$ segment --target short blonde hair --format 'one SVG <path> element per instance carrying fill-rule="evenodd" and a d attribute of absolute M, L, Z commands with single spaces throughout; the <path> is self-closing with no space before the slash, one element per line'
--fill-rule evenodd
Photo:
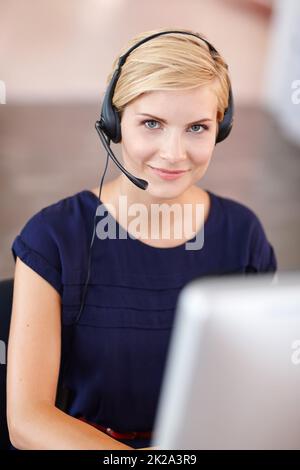
<path fill-rule="evenodd" d="M 122 67 L 120 76 L 117 82 L 112 101 L 121 118 L 126 106 L 143 93 L 151 91 L 192 89 L 202 85 L 211 85 L 217 96 L 217 122 L 222 121 L 225 111 L 228 106 L 230 80 L 228 72 L 228 66 L 220 55 L 210 51 L 207 44 L 199 38 L 189 35 L 170 33 L 148 40 L 130 53 Z M 162 28 L 141 33 L 130 40 L 113 62 L 113 68 L 107 79 L 108 85 L 116 68 L 120 56 L 124 54 L 135 44 L 146 37 L 155 33 L 172 30 L 174 28 Z M 176 30 L 193 33 L 207 40 L 205 36 L 190 30 L 180 28 Z"/>

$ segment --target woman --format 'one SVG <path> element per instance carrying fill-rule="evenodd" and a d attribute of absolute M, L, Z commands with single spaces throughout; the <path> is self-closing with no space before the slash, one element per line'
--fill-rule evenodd
<path fill-rule="evenodd" d="M 139 34 L 124 49 L 123 53 L 140 40 L 158 32 L 165 33 L 145 42 L 131 52 L 124 63 L 113 94 L 112 102 L 120 117 L 122 159 L 126 170 L 148 182 L 144 191 L 124 174 L 98 188 L 80 191 L 41 210 L 30 219 L 14 242 L 12 248 L 16 264 L 13 307 L 8 356 L 8 423 L 12 442 L 17 449 L 127 449 L 147 447 L 150 442 L 178 295 L 181 289 L 192 279 L 202 276 L 276 272 L 276 259 L 259 220 L 250 209 L 239 203 L 205 190 L 198 185 L 208 168 L 216 142 L 225 139 L 230 127 L 220 139 L 220 132 L 229 108 L 230 84 L 227 66 L 222 57 L 195 33 L 185 29 L 187 34 L 168 33 L 166 28 Z M 168 232 L 160 223 L 166 221 L 165 217 L 156 217 L 152 207 L 163 206 L 168 209 L 174 206 L 178 209 L 168 220 Z M 89 264 L 88 260 L 94 213 L 100 207 L 107 210 L 97 213 L 100 218 Z M 69 396 L 63 408 L 56 399 L 59 375 Z M 83 290 L 88 268 L 90 276 L 83 311 Z M 134 219 L 137 207 L 140 214 L 138 220 Z M 114 63 L 110 81 L 119 58 Z"/>

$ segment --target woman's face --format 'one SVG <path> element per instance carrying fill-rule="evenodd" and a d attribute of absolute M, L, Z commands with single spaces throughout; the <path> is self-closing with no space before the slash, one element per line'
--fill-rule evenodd
<path fill-rule="evenodd" d="M 126 107 L 121 118 L 122 148 L 123 161 L 127 170 L 136 176 L 145 179 L 149 184 L 147 190 L 152 196 L 164 199 L 176 198 L 200 180 L 204 175 L 208 167 L 214 149 L 217 129 L 217 98 L 210 86 L 201 86 L 193 90 L 159 91 L 148 92 L 140 96 Z M 179 175 L 160 173 L 157 169 L 173 171 L 185 171 Z"/>

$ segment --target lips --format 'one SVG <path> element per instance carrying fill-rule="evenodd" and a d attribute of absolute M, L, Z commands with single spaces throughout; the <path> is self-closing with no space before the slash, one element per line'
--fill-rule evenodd
<path fill-rule="evenodd" d="M 175 180 L 180 178 L 187 173 L 188 170 L 180 171 L 179 170 L 175 171 L 171 171 L 162 169 L 163 170 L 149 166 L 153 172 L 155 174 L 160 178 L 164 180 Z"/>
<path fill-rule="evenodd" d="M 151 167 L 152 169 L 157 170 L 164 173 L 169 174 L 175 174 L 173 175 L 178 174 L 184 173 L 189 170 L 168 170 L 160 168 L 152 167 Z"/>

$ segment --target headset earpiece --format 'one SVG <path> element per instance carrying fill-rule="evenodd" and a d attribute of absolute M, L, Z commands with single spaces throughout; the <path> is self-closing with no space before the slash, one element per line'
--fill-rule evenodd
<path fill-rule="evenodd" d="M 100 126 L 103 131 L 112 142 L 117 143 L 121 141 L 121 126 L 119 113 L 113 105 L 112 100 L 116 84 L 120 74 L 121 70 L 120 65 L 114 73 L 112 78 L 108 86 L 105 94 L 103 100 L 100 121 Z"/>
<path fill-rule="evenodd" d="M 224 113 L 223 120 L 219 123 L 219 127 L 218 134 L 216 139 L 216 143 L 218 143 L 224 140 L 230 133 L 232 128 L 233 122 L 233 118 L 234 106 L 231 87 L 230 87 L 229 91 L 228 106 Z"/>

